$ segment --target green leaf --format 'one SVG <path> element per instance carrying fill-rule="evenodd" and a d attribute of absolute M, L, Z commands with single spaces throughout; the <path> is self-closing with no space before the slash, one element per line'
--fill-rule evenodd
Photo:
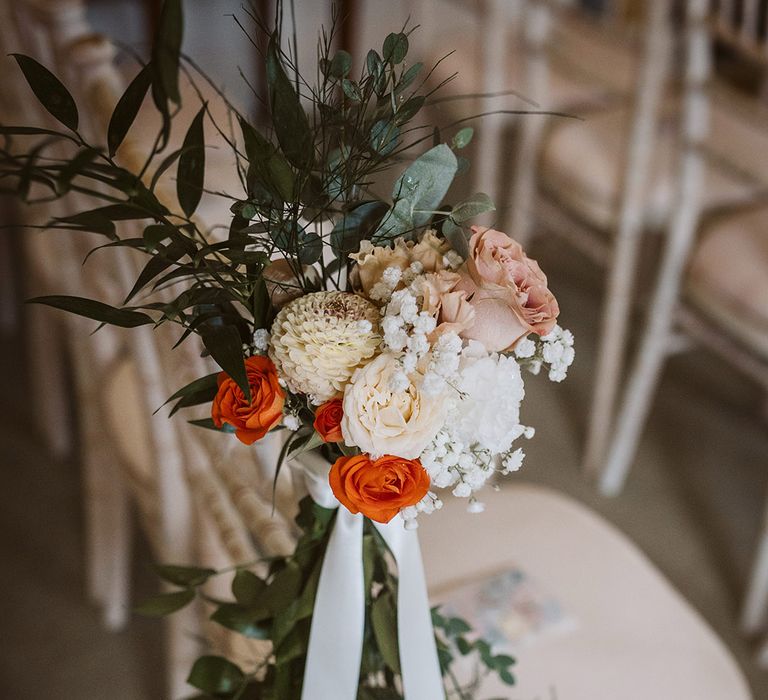
<path fill-rule="evenodd" d="M 362 94 L 357 84 L 349 79 L 344 78 L 342 81 L 342 89 L 344 93 L 347 97 L 353 101 L 358 102 L 362 101 Z"/>
<path fill-rule="evenodd" d="M 218 373 L 213 373 L 197 379 L 196 379 L 178 390 L 171 396 L 167 399 L 163 405 L 166 405 L 171 402 L 189 395 L 195 394 L 206 390 L 215 392 L 217 388 Z"/>
<path fill-rule="evenodd" d="M 280 58 L 276 37 L 274 34 L 270 40 L 267 53 L 267 75 L 270 91 L 270 101 L 273 123 L 278 141 L 283 152 L 290 163 L 304 171 L 313 161 L 313 137 L 306 114 L 291 82 L 284 71 Z"/>
<path fill-rule="evenodd" d="M 423 68 L 423 63 L 417 62 L 410 67 L 403 75 L 397 86 L 397 93 L 401 92 L 412 83 Z"/>
<path fill-rule="evenodd" d="M 457 648 L 461 654 L 466 656 L 468 654 L 473 650 L 473 645 L 464 637 L 459 637 L 455 640 Z"/>
<path fill-rule="evenodd" d="M 263 607 L 272 612 L 279 613 L 289 606 L 296 598 L 300 590 L 302 577 L 301 571 L 295 563 L 289 561 L 287 565 L 276 574 L 270 582 L 267 590 L 259 603 Z"/>
<path fill-rule="evenodd" d="M 21 54 L 11 54 L 16 60 L 30 87 L 37 98 L 46 110 L 60 122 L 72 131 L 77 131 L 79 120 L 78 110 L 75 101 L 69 92 L 57 77 L 34 59 Z"/>
<path fill-rule="evenodd" d="M 38 297 L 27 300 L 27 303 L 37 303 L 60 309 L 104 323 L 121 327 L 130 328 L 154 323 L 153 319 L 145 313 L 124 309 L 119 309 L 98 301 L 74 296 L 51 295 Z"/>
<path fill-rule="evenodd" d="M 383 201 L 368 201 L 359 204 L 349 211 L 344 213 L 336 223 L 330 235 L 331 246 L 338 256 L 342 256 L 357 251 L 362 240 L 366 238 L 380 220 L 389 207 Z"/>
<path fill-rule="evenodd" d="M 232 593 L 239 604 L 246 606 L 252 606 L 256 604 L 266 591 L 267 585 L 265 581 L 252 572 L 246 569 L 241 569 L 237 571 L 232 583 Z"/>
<path fill-rule="evenodd" d="M 469 249 L 467 237 L 463 229 L 455 224 L 450 218 L 446 218 L 442 225 L 442 233 L 453 249 L 456 252 L 465 260 L 469 255 Z"/>
<path fill-rule="evenodd" d="M 382 119 L 373 124 L 371 131 L 371 146 L 379 155 L 384 156 L 389 155 L 397 146 L 400 130 L 392 121 Z"/>
<path fill-rule="evenodd" d="M 57 188 L 58 192 L 63 194 L 69 191 L 72 180 L 78 175 L 82 173 L 88 164 L 94 161 L 99 155 L 99 151 L 93 148 L 87 147 L 82 149 L 63 167 L 56 180 Z"/>
<path fill-rule="evenodd" d="M 251 402 L 251 395 L 243 357 L 242 340 L 238 330 L 233 324 L 214 328 L 202 334 L 203 343 L 213 359 L 217 362 L 223 371 L 233 379 L 244 393 L 247 401 Z"/>
<path fill-rule="evenodd" d="M 204 184 L 205 169 L 204 120 L 207 105 L 203 105 L 193 120 L 186 134 L 179 159 L 177 174 L 177 192 L 179 203 L 187 217 L 191 217 L 201 200 Z"/>
<path fill-rule="evenodd" d="M 452 150 L 444 144 L 439 144 L 417 158 L 396 181 L 392 193 L 395 205 L 381 222 L 374 235 L 374 240 L 391 239 L 427 224 L 433 211 L 437 210 L 449 188 L 457 171 L 457 160 Z"/>
<path fill-rule="evenodd" d="M 471 127 L 466 127 L 459 130 L 454 136 L 452 140 L 452 146 L 456 149 L 461 149 L 467 146 L 471 141 L 475 130 Z"/>
<path fill-rule="evenodd" d="M 306 265 L 310 265 L 318 261 L 322 255 L 323 245 L 322 240 L 317 233 L 300 228 L 298 238 L 298 256 L 301 263 Z"/>
<path fill-rule="evenodd" d="M 207 693 L 216 694 L 232 693 L 238 690 L 245 679 L 243 671 L 236 665 L 222 657 L 209 655 L 200 657 L 194 664 L 187 681 L 192 686 Z"/>
<path fill-rule="evenodd" d="M 217 573 L 214 569 L 207 568 L 173 565 L 155 565 L 154 568 L 159 577 L 168 582 L 179 586 L 188 587 L 192 587 L 200 585 L 206 582 L 209 578 Z"/>
<path fill-rule="evenodd" d="M 498 673 L 500 680 L 507 685 L 511 686 L 516 684 L 515 678 L 512 673 L 511 673 L 506 669 L 501 669 Z"/>
<path fill-rule="evenodd" d="M 397 613 L 396 606 L 392 597 L 389 593 L 384 593 L 374 600 L 371 607 L 371 622 L 377 644 L 386 664 L 396 673 L 400 674 L 400 665 L 397 626 Z"/>
<path fill-rule="evenodd" d="M 176 231 L 173 227 L 163 224 L 151 224 L 145 228 L 142 235 L 146 247 L 148 251 L 153 251 L 159 243 L 171 236 Z"/>
<path fill-rule="evenodd" d="M 408 39 L 406 35 L 402 33 L 390 33 L 385 39 L 382 53 L 384 61 L 388 61 L 394 65 L 401 63 L 404 59 L 408 51 L 409 45 Z"/>
<path fill-rule="evenodd" d="M 140 615 L 150 617 L 160 617 L 168 615 L 181 609 L 190 603 L 195 597 L 195 592 L 192 588 L 183 590 L 159 595 L 148 599 L 144 601 L 133 610 Z"/>
<path fill-rule="evenodd" d="M 219 606 L 217 610 L 210 616 L 211 620 L 246 637 L 253 639 L 267 639 L 270 637 L 269 630 L 264 626 L 259 624 L 254 618 L 254 614 L 246 608 L 237 604 L 226 603 Z"/>
<path fill-rule="evenodd" d="M 135 283 L 123 302 L 125 305 L 142 289 L 156 277 L 186 254 L 187 250 L 187 246 L 180 241 L 172 241 L 168 246 L 162 247 L 158 247 L 156 255 L 151 257 L 140 273 Z"/>
<path fill-rule="evenodd" d="M 454 617 L 449 619 L 445 627 L 446 633 L 450 636 L 456 636 L 460 634 L 465 634 L 471 631 L 471 626 L 463 619 Z"/>
<path fill-rule="evenodd" d="M 240 117 L 239 121 L 243 135 L 246 155 L 251 166 L 257 174 L 259 179 L 268 190 L 277 194 L 282 201 L 291 201 L 294 197 L 294 173 L 284 156 L 247 121 Z"/>
<path fill-rule="evenodd" d="M 115 107 L 108 126 L 107 140 L 110 157 L 114 155 L 123 141 L 135 119 L 143 102 L 152 81 L 152 66 L 148 64 L 139 72 L 129 85 Z"/>
<path fill-rule="evenodd" d="M 410 98 L 399 107 L 395 115 L 395 120 L 396 124 L 401 125 L 413 118 L 421 109 L 425 102 L 425 97 L 420 95 Z"/>
<path fill-rule="evenodd" d="M 339 79 L 346 77 L 349 73 L 351 69 L 351 65 L 352 61 L 351 56 L 348 52 L 342 49 L 337 51 L 330 63 L 328 73 L 332 76 Z"/>
<path fill-rule="evenodd" d="M 477 193 L 454 206 L 450 214 L 450 218 L 456 223 L 460 223 L 486 212 L 495 211 L 495 205 L 489 196 L 484 193 Z"/>
<path fill-rule="evenodd" d="M 178 79 L 181 49 L 183 34 L 183 16 L 181 0 L 165 0 L 163 3 L 152 53 L 152 63 L 155 69 L 155 76 L 162 94 L 172 100 L 177 104 L 181 104 Z"/>
<path fill-rule="evenodd" d="M 224 423 L 221 428 L 216 426 L 211 418 L 206 418 L 204 419 L 192 420 L 186 421 L 191 425 L 219 432 L 230 433 L 234 433 L 236 429 L 228 424 Z"/>

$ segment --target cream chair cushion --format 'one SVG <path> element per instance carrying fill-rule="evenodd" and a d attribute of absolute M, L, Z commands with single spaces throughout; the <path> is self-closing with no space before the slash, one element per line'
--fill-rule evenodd
<path fill-rule="evenodd" d="M 447 499 L 443 511 L 421 518 L 419 531 L 428 579 L 434 602 L 449 596 L 452 587 L 517 565 L 560 601 L 566 613 L 576 621 L 573 629 L 540 637 L 515 652 L 518 662 L 514 670 L 517 682 L 513 692 L 507 687 L 490 683 L 484 686 L 479 697 L 550 698 L 552 688 L 560 699 L 577 700 L 747 700 L 752 697 L 738 666 L 715 633 L 632 542 L 602 518 L 575 501 L 544 487 L 519 484 L 483 495 L 487 506 L 483 515 L 468 514 L 461 499 Z"/>
<path fill-rule="evenodd" d="M 586 116 L 584 121 L 555 121 L 543 149 L 540 174 L 543 188 L 588 224 L 606 230 L 614 228 L 619 210 L 632 115 L 631 108 L 623 106 Z M 732 100 L 715 102 L 712 109 L 710 135 L 706 143 L 707 160 L 703 200 L 705 208 L 712 209 L 746 201 L 758 190 L 768 185 L 768 160 L 763 156 L 768 150 L 768 132 L 765 128 L 767 114 L 760 108 L 735 108 Z M 678 122 L 679 106 L 676 100 L 669 100 L 663 109 L 652 157 L 646 193 L 645 226 L 652 229 L 663 227 L 668 220 L 677 198 L 678 156 Z"/>
<path fill-rule="evenodd" d="M 768 207 L 742 211 L 729 217 L 717 219 L 704 232 L 691 260 L 686 295 L 700 311 L 740 342 L 768 359 Z"/>

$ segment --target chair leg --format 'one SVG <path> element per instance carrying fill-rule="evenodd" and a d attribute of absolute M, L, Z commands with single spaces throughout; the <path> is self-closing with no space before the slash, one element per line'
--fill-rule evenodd
<path fill-rule="evenodd" d="M 116 631 L 124 628 L 129 617 L 130 567 L 133 534 L 130 510 L 130 498 L 127 485 L 113 454 L 97 437 L 100 430 L 100 411 L 93 405 L 84 405 L 81 418 L 84 438 L 83 483 L 85 517 L 86 577 L 88 594 L 92 601 L 101 607 L 105 628 Z"/>
<path fill-rule="evenodd" d="M 66 329 L 48 311 L 38 307 L 29 309 L 26 321 L 31 372 L 30 379 L 34 410 L 38 430 L 44 437 L 48 450 L 56 459 L 65 459 L 71 455 L 74 447 L 72 424 L 69 418 L 71 407 L 65 366 L 63 361 L 65 349 L 64 335 Z"/>
<path fill-rule="evenodd" d="M 768 607 L 768 506 L 767 506 L 762 530 L 758 544 L 741 615 L 740 626 L 744 634 L 752 635 L 759 631 L 765 618 Z"/>
<path fill-rule="evenodd" d="M 196 604 L 192 604 L 164 619 L 166 666 L 166 688 L 168 700 L 179 700 L 190 696 L 194 689 L 186 682 L 195 661 L 201 654 L 200 618 L 201 614 Z"/>
<path fill-rule="evenodd" d="M 671 41 L 663 3 L 656 2 L 652 5 L 654 14 L 648 24 L 643 72 L 639 83 L 636 97 L 638 105 L 632 127 L 617 235 L 609 270 L 598 353 L 593 399 L 583 464 L 585 472 L 596 475 L 604 458 L 622 372 L 637 260 L 642 232 L 645 194 L 657 120 L 658 106 L 668 67 Z"/>

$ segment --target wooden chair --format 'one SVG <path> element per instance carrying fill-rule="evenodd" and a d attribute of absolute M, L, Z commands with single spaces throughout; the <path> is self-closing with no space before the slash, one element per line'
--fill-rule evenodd
<path fill-rule="evenodd" d="M 627 23 L 623 1 L 609 5 L 614 10 L 595 17 L 586 14 L 573 0 L 520 0 L 516 3 L 493 0 L 469 4 L 438 0 L 424 0 L 419 4 L 424 44 L 431 48 L 427 62 L 434 65 L 449 49 L 454 51 L 435 70 L 435 84 L 456 73 L 455 78 L 438 94 L 432 117 L 439 124 L 451 123 L 473 114 L 505 110 L 547 110 L 582 115 L 613 105 L 626 103 L 633 91 L 638 45 L 634 23 Z M 544 116 L 514 116 L 507 114 L 490 114 L 477 123 L 476 144 L 472 158 L 473 188 L 489 193 L 499 207 L 493 223 L 524 242 L 530 237 L 534 221 L 533 195 L 541 140 L 551 120 Z M 449 9 L 455 25 L 462 31 L 439 29 L 440 8 Z M 463 95 L 475 95 L 474 99 L 454 99 Z"/>
<path fill-rule="evenodd" d="M 88 580 L 90 596 L 103 608 L 106 625 L 117 629 L 127 621 L 131 530 L 128 494 L 139 509 L 140 520 L 158 561 L 207 565 L 224 561 L 229 566 L 248 562 L 266 554 L 286 554 L 293 546 L 294 532 L 290 519 L 295 502 L 287 476 L 278 483 L 279 514 L 274 518 L 270 501 L 273 461 L 260 463 L 257 451 L 225 452 L 229 459 L 221 460 L 223 434 L 215 441 L 178 418 L 169 421 L 164 414 L 151 415 L 173 391 L 197 377 L 213 371 L 191 344 L 172 358 L 166 357 L 172 342 L 165 328 L 156 333 L 143 327 L 126 333 L 107 327 L 90 336 L 93 324 L 71 317 L 61 324 L 75 367 L 76 401 L 82 429 Z M 17 44 L 59 73 L 74 90 L 81 107 L 83 133 L 102 136 L 125 83 L 113 64 L 113 46 L 89 31 L 82 2 L 31 2 L 2 7 L 17 32 Z M 81 262 L 91 243 L 66 234 L 51 241 L 30 235 L 29 266 L 47 293 L 66 292 L 119 303 L 139 271 L 137 260 L 129 255 L 116 255 L 82 271 Z M 200 649 L 203 627 L 199 610 L 192 609 L 166 619 L 169 698 L 187 692 L 185 677 Z M 137 128 L 118 153 L 128 167 L 136 168 L 142 152 L 141 129 Z M 34 213 L 41 220 L 87 208 L 88 202 L 78 202 L 71 210 L 58 205 Z M 46 123 L 40 110 L 23 116 L 36 123 Z M 169 206 L 176 206 L 172 195 L 165 192 Z M 41 355 L 55 355 L 50 344 Z M 33 348 L 49 341 L 37 337 Z M 60 318 L 52 311 L 45 320 Z M 274 452 L 274 444 L 261 449 Z"/>
<path fill-rule="evenodd" d="M 755 25 L 758 2 L 744 2 L 740 15 L 732 14 L 733 4 L 721 3 L 717 21 L 708 23 L 710 6 L 705 0 L 689 0 L 687 7 L 687 53 L 681 125 L 681 146 L 676 209 L 671 220 L 651 300 L 648 319 L 622 398 L 604 458 L 598 463 L 600 490 L 609 495 L 618 493 L 630 469 L 666 356 L 680 347 L 678 331 L 711 349 L 768 390 L 768 355 L 765 332 L 768 315 L 765 292 L 760 297 L 760 289 L 768 290 L 768 257 L 764 245 L 764 227 L 768 222 L 764 209 L 732 208 L 732 215 L 715 218 L 703 229 L 700 244 L 696 240 L 706 190 L 705 174 L 711 153 L 707 142 L 712 95 L 708 87 L 711 46 L 716 37 L 732 39 L 739 51 L 750 45 L 755 56 L 764 36 Z M 742 615 L 742 626 L 747 633 L 758 630 L 768 606 L 768 526 L 762 535 Z M 720 270 L 734 265 L 751 295 L 742 303 L 736 303 Z M 742 23 L 734 29 L 735 17 Z"/>

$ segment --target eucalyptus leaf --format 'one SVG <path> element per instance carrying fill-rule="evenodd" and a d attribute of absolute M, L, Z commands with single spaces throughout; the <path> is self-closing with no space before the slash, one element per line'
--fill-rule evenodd
<path fill-rule="evenodd" d="M 195 592 L 192 588 L 183 590 L 159 595 L 146 600 L 133 609 L 135 612 L 146 617 L 162 617 L 173 613 L 181 609 L 190 603 L 195 597 Z"/>
<path fill-rule="evenodd" d="M 201 199 L 204 185 L 205 167 L 204 118 L 207 107 L 203 105 L 193 120 L 186 134 L 179 160 L 177 174 L 177 192 L 179 203 L 187 217 L 191 217 L 197 208 Z"/>
<path fill-rule="evenodd" d="M 236 665 L 224 658 L 218 656 L 208 655 L 201 657 L 195 662 L 187 680 L 190 685 L 207 693 L 216 694 L 232 693 L 238 690 L 246 679 L 242 670 Z"/>
<path fill-rule="evenodd" d="M 470 144 L 474 134 L 474 129 L 471 127 L 464 127 L 455 134 L 452 140 L 452 146 L 456 149 L 461 149 Z"/>
<path fill-rule="evenodd" d="M 72 313 L 104 323 L 121 327 L 130 328 L 154 323 L 153 319 L 146 314 L 130 310 L 116 308 L 98 301 L 74 296 L 51 295 L 38 297 L 27 300 L 27 303 L 41 304 L 64 310 Z"/>
<path fill-rule="evenodd" d="M 166 405 L 171 402 L 192 394 L 207 390 L 215 392 L 217 387 L 218 373 L 213 373 L 194 380 L 177 391 L 167 399 L 163 405 Z"/>
<path fill-rule="evenodd" d="M 27 82 L 38 100 L 49 113 L 66 127 L 73 131 L 77 131 L 79 122 L 79 116 L 76 104 L 72 96 L 66 88 L 54 74 L 31 57 L 20 54 L 11 54 L 17 62 Z"/>
<path fill-rule="evenodd" d="M 334 77 L 339 79 L 344 78 L 350 73 L 352 61 L 351 56 L 347 51 L 340 49 L 335 54 L 329 65 L 329 74 Z"/>
<path fill-rule="evenodd" d="M 407 36 L 403 33 L 390 33 L 385 39 L 382 52 L 383 60 L 396 65 L 403 61 L 408 51 L 409 45 Z"/>
<path fill-rule="evenodd" d="M 400 130 L 394 123 L 388 120 L 379 120 L 371 127 L 371 147 L 381 156 L 385 156 L 391 153 L 397 146 Z"/>
<path fill-rule="evenodd" d="M 388 209 L 386 203 L 379 201 L 368 201 L 359 204 L 349 211 L 345 212 L 335 225 L 330 235 L 331 247 L 337 255 L 342 256 L 357 251 L 362 240 L 367 237 Z"/>
<path fill-rule="evenodd" d="M 452 182 L 457 170 L 457 160 L 452 150 L 444 144 L 439 144 L 423 154 L 412 163 L 395 182 L 392 194 L 395 204 L 388 214 L 382 221 L 374 234 L 374 240 L 387 240 L 407 233 L 414 229 L 425 225 L 440 205 Z"/>
<path fill-rule="evenodd" d="M 450 218 L 457 224 L 484 213 L 495 211 L 495 206 L 489 195 L 482 193 L 477 193 L 454 206 L 450 214 Z"/>
<path fill-rule="evenodd" d="M 127 134 L 137 115 L 151 84 L 153 75 L 152 67 L 149 63 L 135 76 L 118 102 L 111 117 L 108 127 L 107 138 L 108 148 L 110 156 L 114 156 Z"/>
<path fill-rule="evenodd" d="M 446 218 L 442 225 L 442 232 L 445 238 L 450 244 L 453 250 L 465 260 L 469 255 L 469 247 L 467 237 L 463 229 L 454 223 L 450 218 Z"/>

